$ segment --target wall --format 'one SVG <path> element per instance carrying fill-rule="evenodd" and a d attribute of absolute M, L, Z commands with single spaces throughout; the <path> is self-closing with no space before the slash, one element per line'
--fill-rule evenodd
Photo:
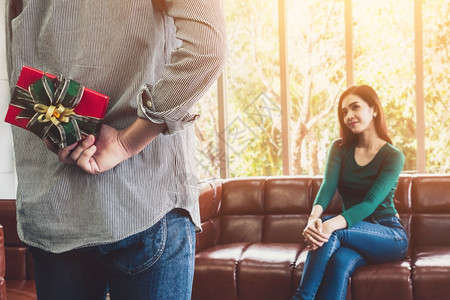
<path fill-rule="evenodd" d="M 5 116 L 9 101 L 9 88 L 6 64 L 5 32 L 5 4 L 3 0 L 0 0 L 0 199 L 15 199 L 16 195 L 16 178 L 15 171 L 11 129 L 10 125 L 3 121 Z"/>

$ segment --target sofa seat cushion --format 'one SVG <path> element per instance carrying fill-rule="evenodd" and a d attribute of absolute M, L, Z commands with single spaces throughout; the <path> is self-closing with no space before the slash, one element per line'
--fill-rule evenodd
<path fill-rule="evenodd" d="M 35 281 L 33 280 L 7 280 L 6 283 L 6 287 L 7 287 L 6 291 L 7 299 L 10 300 L 33 300 L 37 299 L 36 292 Z"/>
<path fill-rule="evenodd" d="M 352 298 L 357 299 L 376 300 L 380 299 L 405 300 L 413 300 L 412 282 L 410 276 L 410 262 L 407 260 L 395 262 L 369 265 L 360 267 L 356 269 L 352 276 L 351 281 L 352 291 L 351 289 Z"/>
<path fill-rule="evenodd" d="M 290 299 L 298 285 L 293 281 L 295 264 L 305 245 L 290 243 L 254 243 L 245 250 L 240 260 L 237 271 L 238 299 Z"/>
<path fill-rule="evenodd" d="M 7 270 L 5 278 L 7 280 L 27 280 L 27 251 L 26 247 L 12 247 L 6 246 L 5 249 L 6 271 Z"/>
<path fill-rule="evenodd" d="M 365 266 L 357 268 L 352 276 L 349 280 L 349 284 L 346 299 L 406 299 L 412 299 L 412 284 L 410 276 L 410 263 L 408 259 L 403 261 Z M 299 255 L 295 263 L 295 267 L 293 271 L 293 280 L 295 289 L 299 285 L 303 271 L 308 252 L 305 248 Z"/>
<path fill-rule="evenodd" d="M 232 243 L 212 247 L 199 252 L 196 256 L 193 299 L 224 299 L 228 300 L 239 299 L 290 299 L 298 284 L 294 277 L 294 271 L 299 257 L 304 249 L 304 245 L 291 243 Z"/>
<path fill-rule="evenodd" d="M 450 283 L 449 279 L 450 269 L 450 246 L 425 246 L 416 248 L 414 252 L 413 269 L 412 275 L 414 283 L 414 294 L 417 299 L 439 299 L 443 295 L 450 295 Z"/>
<path fill-rule="evenodd" d="M 237 293 L 236 280 L 238 263 L 243 254 L 245 249 L 249 247 L 250 243 L 232 243 L 234 244 L 219 245 L 206 249 L 196 254 L 193 295 L 193 299 L 199 300 L 203 299 L 208 300 L 213 299 L 222 300 L 233 300 L 237 299 Z"/>

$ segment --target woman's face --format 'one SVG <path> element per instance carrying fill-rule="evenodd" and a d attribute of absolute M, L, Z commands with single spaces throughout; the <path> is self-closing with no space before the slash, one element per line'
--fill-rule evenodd
<path fill-rule="evenodd" d="M 374 108 L 369 106 L 368 103 L 358 96 L 354 95 L 349 95 L 343 99 L 341 106 L 343 120 L 346 126 L 355 134 L 359 134 L 365 130 L 370 127 L 374 127 L 373 119 L 375 114 Z"/>

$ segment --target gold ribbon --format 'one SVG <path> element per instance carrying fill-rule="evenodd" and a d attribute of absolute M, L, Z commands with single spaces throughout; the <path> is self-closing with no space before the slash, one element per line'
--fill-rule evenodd
<path fill-rule="evenodd" d="M 42 123 L 47 122 L 52 122 L 56 127 L 61 123 L 68 123 L 70 120 L 70 116 L 75 114 L 73 109 L 65 108 L 63 105 L 59 104 L 56 106 L 52 105 L 48 106 L 43 104 L 34 104 L 34 110 L 40 114 L 37 120 Z"/>

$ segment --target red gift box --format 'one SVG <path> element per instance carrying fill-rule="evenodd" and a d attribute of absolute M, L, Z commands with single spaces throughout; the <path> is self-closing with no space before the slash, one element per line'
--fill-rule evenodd
<path fill-rule="evenodd" d="M 75 115 L 94 119 L 98 122 L 100 120 L 100 124 L 106 112 L 109 101 L 109 97 L 87 88 L 83 87 L 83 91 L 80 99 L 76 106 L 73 107 L 73 111 Z M 18 89 L 28 91 L 30 86 L 43 78 L 44 74 L 51 80 L 55 81 L 58 77 L 30 67 L 24 66 L 21 71 L 16 85 Z M 6 114 L 5 121 L 16 126 L 26 129 L 28 129 L 29 123 L 32 117 L 26 117 L 20 116 L 24 109 L 17 106 L 11 103 Z M 81 138 L 84 138 L 86 134 L 81 131 Z M 97 126 L 96 132 L 101 126 Z M 66 144 L 63 146 L 67 146 L 70 144 Z"/>

